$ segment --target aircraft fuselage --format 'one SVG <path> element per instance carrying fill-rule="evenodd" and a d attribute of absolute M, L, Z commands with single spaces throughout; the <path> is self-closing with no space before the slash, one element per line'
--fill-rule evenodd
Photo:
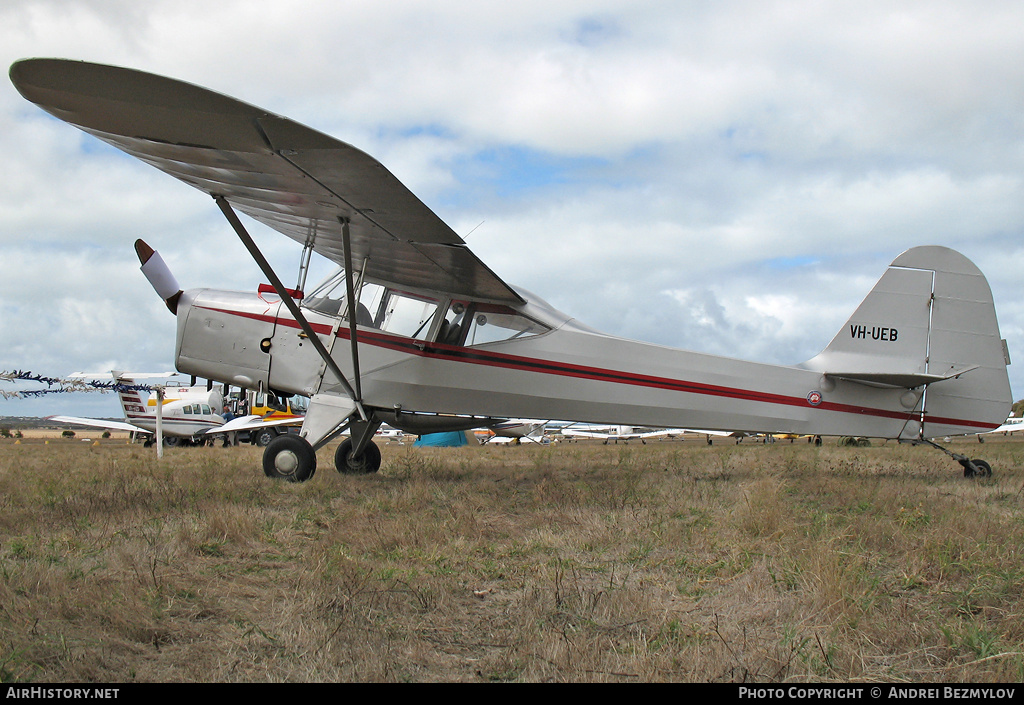
<path fill-rule="evenodd" d="M 588 329 L 536 299 L 519 309 L 542 325 L 536 334 L 477 345 L 439 343 L 438 323 L 423 325 L 419 337 L 395 334 L 370 324 L 357 327 L 362 403 L 375 409 L 501 417 L 551 418 L 571 421 L 748 431 L 916 438 L 921 434 L 920 391 L 825 378 L 819 371 L 731 359 L 613 337 Z M 289 395 L 344 394 L 296 322 L 276 297 L 269 301 L 262 295 L 204 289 L 186 291 L 178 305 L 178 371 L 252 388 L 262 387 Z M 347 319 L 307 309 L 304 314 L 346 376 L 354 380 Z M 926 431 L 931 436 L 988 430 L 992 424 L 967 417 L 925 417 Z M 443 301 L 436 310 L 446 312 L 452 301 Z"/>

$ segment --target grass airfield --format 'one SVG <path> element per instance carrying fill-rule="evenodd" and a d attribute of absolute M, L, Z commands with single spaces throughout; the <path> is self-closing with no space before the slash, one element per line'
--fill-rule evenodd
<path fill-rule="evenodd" d="M 752 681 L 1019 682 L 1024 680 L 1024 510 L 1024 439 L 954 439 L 949 448 L 993 464 L 991 479 L 965 480 L 956 462 L 934 449 L 886 444 L 867 448 L 815 447 L 802 440 L 769 444 L 695 440 L 604 445 L 599 442 L 435 449 L 383 444 L 380 474 L 344 477 L 333 470 L 333 445 L 320 451 L 317 476 L 300 486 L 268 480 L 260 470 L 260 448 L 172 448 L 159 462 L 154 451 L 118 438 L 97 441 L 30 438 L 0 441 L 0 681 L 46 682 L 393 681 Z"/>

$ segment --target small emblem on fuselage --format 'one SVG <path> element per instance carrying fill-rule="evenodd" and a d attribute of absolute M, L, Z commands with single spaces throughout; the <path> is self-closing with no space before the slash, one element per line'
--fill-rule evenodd
<path fill-rule="evenodd" d="M 822 399 L 822 395 L 820 391 L 815 391 L 808 392 L 807 399 L 808 403 L 813 406 L 817 406 L 821 403 Z"/>

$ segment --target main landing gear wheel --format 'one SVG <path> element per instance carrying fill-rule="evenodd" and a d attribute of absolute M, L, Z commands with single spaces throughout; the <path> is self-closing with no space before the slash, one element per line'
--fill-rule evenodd
<path fill-rule="evenodd" d="M 381 463 L 381 456 L 379 448 L 371 441 L 367 443 L 360 456 L 353 456 L 353 444 L 351 439 L 346 439 L 338 446 L 335 456 L 335 464 L 338 472 L 345 474 L 370 474 L 378 471 Z"/>
<path fill-rule="evenodd" d="M 266 447 L 263 456 L 263 466 L 265 474 L 269 477 L 286 480 L 290 482 L 303 482 L 314 476 L 316 469 L 316 455 L 312 446 L 303 438 L 289 433 L 275 437 Z"/>
<path fill-rule="evenodd" d="M 963 463 L 964 469 L 964 478 L 983 477 L 991 477 L 992 473 L 992 469 L 990 465 L 987 461 L 980 459 L 976 459 Z"/>

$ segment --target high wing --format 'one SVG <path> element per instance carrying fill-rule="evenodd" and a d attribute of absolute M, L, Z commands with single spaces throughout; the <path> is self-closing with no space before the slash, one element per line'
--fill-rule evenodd
<path fill-rule="evenodd" d="M 54 416 L 46 417 L 46 420 L 58 423 L 63 423 L 109 429 L 152 434 L 152 431 L 130 423 L 98 419 L 58 415 Z"/>
<path fill-rule="evenodd" d="M 505 304 L 521 303 L 523 299 L 476 257 L 459 236 L 375 159 L 350 145 L 265 110 L 191 84 L 131 69 L 59 59 L 26 59 L 12 65 L 9 77 L 24 97 L 51 114 L 213 196 L 222 196 L 235 208 L 339 264 L 343 264 L 341 219 L 349 220 L 354 264 L 367 280 L 412 289 L 423 289 Z"/>

